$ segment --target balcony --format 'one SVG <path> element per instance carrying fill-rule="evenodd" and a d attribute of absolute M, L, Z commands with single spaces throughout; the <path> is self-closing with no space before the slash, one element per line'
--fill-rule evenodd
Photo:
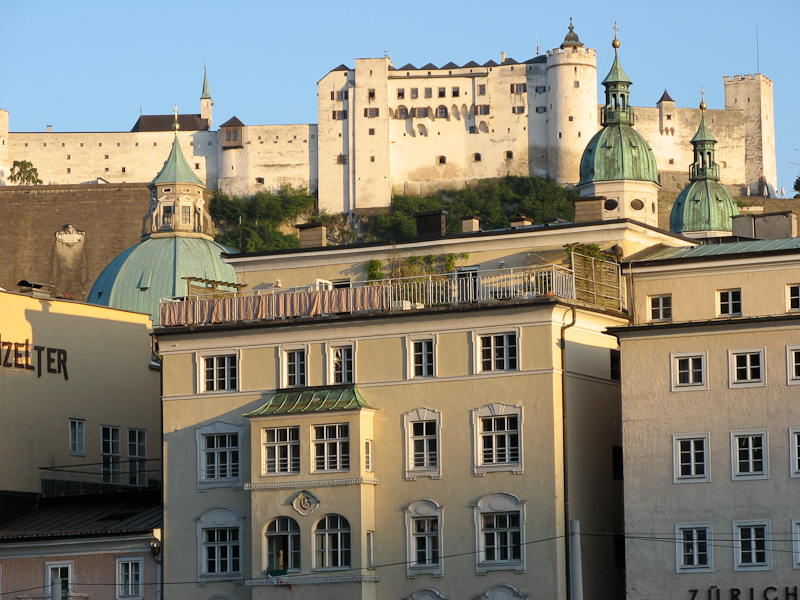
<path fill-rule="evenodd" d="M 115 460 L 108 460 L 101 463 L 81 464 L 77 465 L 40 468 L 42 492 L 42 497 L 50 497 L 153 490 L 161 490 L 162 472 L 162 461 L 158 459 L 130 459 L 125 461 Z"/>
<path fill-rule="evenodd" d="M 197 295 L 160 299 L 160 325 L 164 327 L 242 322 L 271 321 L 297 318 L 369 313 L 413 311 L 428 308 L 550 297 L 578 300 L 621 311 L 621 289 L 618 265 L 580 256 L 581 261 L 573 260 L 576 268 L 567 268 L 555 265 L 540 267 L 486 271 L 464 270 L 451 273 L 354 283 L 350 288 L 328 289 L 323 285 L 232 293 Z"/>

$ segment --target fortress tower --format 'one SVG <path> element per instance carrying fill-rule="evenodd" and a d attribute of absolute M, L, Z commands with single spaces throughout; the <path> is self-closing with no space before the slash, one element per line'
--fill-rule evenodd
<path fill-rule="evenodd" d="M 213 102 L 210 94 L 207 74 L 207 70 L 204 70 L 204 76 L 203 87 L 200 101 L 201 105 L 201 119 L 207 119 L 209 130 L 212 126 L 212 112 Z"/>
<path fill-rule="evenodd" d="M 753 195 L 765 196 L 765 190 L 770 197 L 776 197 L 777 177 L 775 146 L 773 97 L 773 82 L 761 73 L 753 75 L 736 76 L 724 78 L 725 110 L 738 110 L 743 112 L 745 132 L 745 174 L 746 182 Z"/>
<path fill-rule="evenodd" d="M 9 157 L 9 113 L 0 108 L 0 186 L 5 185 L 8 177 L 11 164 Z"/>
<path fill-rule="evenodd" d="M 597 85 L 596 51 L 588 48 L 580 41 L 570 20 L 569 32 L 559 48 L 547 52 L 547 102 L 548 176 L 558 184 L 574 185 L 578 183 L 581 157 L 587 142 L 598 130 L 597 99 L 596 93 Z"/>

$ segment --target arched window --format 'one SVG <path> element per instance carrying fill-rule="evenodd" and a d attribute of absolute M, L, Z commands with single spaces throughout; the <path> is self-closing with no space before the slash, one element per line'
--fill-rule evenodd
<path fill-rule="evenodd" d="M 266 540 L 266 554 L 267 561 L 266 570 L 271 571 L 300 570 L 300 538 L 299 527 L 296 521 L 289 517 L 277 517 L 268 524 L 265 534 Z"/>
<path fill-rule="evenodd" d="M 418 131 L 420 136 L 427 136 L 427 130 L 425 126 L 426 125 L 420 124 L 418 126 Z"/>
<path fill-rule="evenodd" d="M 443 106 L 439 106 L 437 109 L 437 113 L 436 114 L 437 118 L 447 118 L 448 116 L 448 111 L 447 107 Z"/>
<path fill-rule="evenodd" d="M 396 115 L 397 119 L 399 119 L 404 120 L 408 118 L 408 109 L 404 106 L 399 106 L 397 110 Z"/>
<path fill-rule="evenodd" d="M 481 160 L 481 155 L 480 153 L 476 153 L 472 155 L 472 161 L 475 162 L 480 162 Z"/>
<path fill-rule="evenodd" d="M 478 553 L 477 574 L 483 574 L 491 570 L 513 569 L 517 572 L 525 572 L 525 503 L 515 496 L 507 493 L 496 493 L 485 496 L 473 504 L 476 534 L 476 549 Z"/>
<path fill-rule="evenodd" d="M 513 159 L 513 152 L 511 151 L 506 151 L 504 154 L 504 158 L 507 160 Z"/>
<path fill-rule="evenodd" d="M 451 109 L 451 114 L 454 118 L 458 120 L 459 118 L 459 114 L 458 107 L 454 104 Z"/>
<path fill-rule="evenodd" d="M 241 572 L 241 548 L 243 528 L 243 518 L 233 509 L 222 507 L 207 510 L 197 521 L 198 553 L 198 572 L 201 578 L 239 575 Z"/>
<path fill-rule="evenodd" d="M 316 569 L 326 569 L 349 568 L 351 564 L 350 527 L 347 519 L 340 515 L 333 514 L 322 517 L 315 527 L 315 543 Z"/>
<path fill-rule="evenodd" d="M 431 500 L 420 500 L 410 504 L 405 510 L 407 538 L 407 576 L 413 578 L 422 573 L 429 573 L 441 576 L 443 572 L 441 555 L 442 551 L 442 542 L 443 510 L 437 503 Z"/>
<path fill-rule="evenodd" d="M 488 133 L 488 127 L 486 122 L 482 120 L 479 124 L 479 131 L 483 133 Z"/>

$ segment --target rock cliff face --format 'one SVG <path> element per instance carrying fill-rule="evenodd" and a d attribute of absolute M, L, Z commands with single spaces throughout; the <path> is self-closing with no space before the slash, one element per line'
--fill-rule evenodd
<path fill-rule="evenodd" d="M 4 258 L 0 262 L 0 287 L 16 292 L 18 281 L 25 279 L 54 285 L 54 294 L 84 301 L 94 281 L 106 265 L 122 251 L 139 242 L 142 228 L 142 221 L 148 210 L 149 191 L 145 183 L 135 184 L 35 186 L 0 186 L 0 250 Z"/>

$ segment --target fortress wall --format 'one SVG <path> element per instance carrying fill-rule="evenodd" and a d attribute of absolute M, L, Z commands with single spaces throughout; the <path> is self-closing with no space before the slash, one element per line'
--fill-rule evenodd
<path fill-rule="evenodd" d="M 163 132 L 93 132 L 65 133 L 55 132 L 33 133 L 9 133 L 9 161 L 28 160 L 37 169 L 40 179 L 46 184 L 68 185 L 93 182 L 100 178 L 115 183 L 149 182 L 157 175 L 169 155 L 174 136 L 173 131 Z M 179 132 L 182 150 L 194 172 L 211 189 L 217 189 L 217 152 L 218 148 L 217 131 Z"/>
<path fill-rule="evenodd" d="M 663 121 L 665 127 L 661 127 L 659 109 L 648 107 L 634 107 L 636 118 L 634 127 L 643 135 L 650 145 L 656 158 L 659 173 L 662 174 L 662 187 L 671 185 L 672 180 L 665 180 L 664 174 L 670 172 L 683 174 L 683 178 L 678 180 L 680 187 L 677 192 L 689 183 L 689 167 L 693 160 L 693 147 L 689 141 L 696 135 L 702 113 L 699 109 L 679 108 L 670 111 L 672 119 Z M 720 178 L 723 185 L 743 187 L 745 180 L 745 145 L 744 122 L 741 111 L 717 110 L 706 110 L 706 122 L 713 135 L 717 138 L 715 157 L 720 167 Z M 737 196 L 743 190 L 737 190 Z"/>
<path fill-rule="evenodd" d="M 0 287 L 17 292 L 17 283 L 22 279 L 53 284 L 57 295 L 67 295 L 78 300 L 85 300 L 92 285 L 106 265 L 121 252 L 139 242 L 143 220 L 149 206 L 149 189 L 143 184 L 36 186 L 12 186 L 0 187 L 0 242 L 4 257 L 0 264 Z M 83 241 L 70 247 L 56 241 L 55 232 L 60 231 L 68 223 L 86 234 Z"/>
<path fill-rule="evenodd" d="M 247 195 L 266 190 L 274 190 L 287 184 L 297 188 L 306 188 L 313 192 L 317 190 L 317 125 L 299 124 L 297 125 L 278 125 L 248 126 L 244 127 L 244 143 L 242 149 L 228 149 L 220 151 L 220 165 L 219 188 L 226 193 L 234 195 Z"/>

